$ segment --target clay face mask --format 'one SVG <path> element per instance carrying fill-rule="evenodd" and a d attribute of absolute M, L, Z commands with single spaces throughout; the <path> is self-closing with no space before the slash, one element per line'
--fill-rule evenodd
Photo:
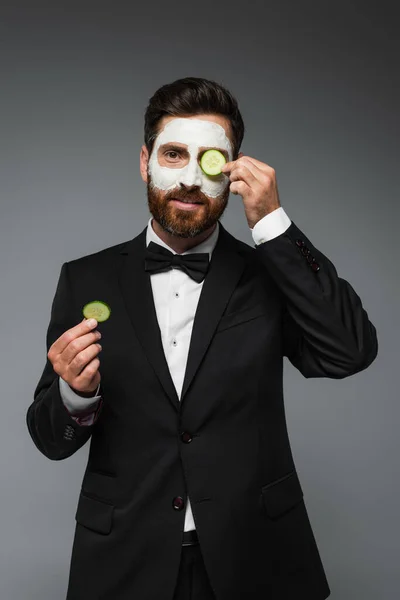
<path fill-rule="evenodd" d="M 229 178 L 224 174 L 210 177 L 204 173 L 199 164 L 199 147 L 208 147 L 227 150 L 229 162 L 232 160 L 232 146 L 223 127 L 214 122 L 205 120 L 188 118 L 175 118 L 168 122 L 156 138 L 149 162 L 149 170 L 153 186 L 164 191 L 169 191 L 180 187 L 180 183 L 187 185 L 199 185 L 201 192 L 210 197 L 216 197 L 222 194 L 229 183 Z M 158 150 L 161 145 L 176 142 L 186 144 L 190 159 L 183 168 L 173 168 L 160 165 L 158 161 Z"/>

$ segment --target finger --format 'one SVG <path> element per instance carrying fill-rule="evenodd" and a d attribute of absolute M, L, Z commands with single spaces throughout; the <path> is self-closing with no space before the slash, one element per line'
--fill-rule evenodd
<path fill-rule="evenodd" d="M 224 164 L 221 168 L 221 172 L 227 174 L 233 169 L 237 162 L 237 160 L 233 160 L 235 161 L 230 161 Z"/>
<path fill-rule="evenodd" d="M 236 195 L 240 194 L 240 195 L 244 196 L 249 193 L 250 189 L 250 187 L 243 181 L 241 179 L 230 184 L 230 192 Z"/>
<path fill-rule="evenodd" d="M 228 174 L 229 172 L 229 176 L 238 169 L 242 167 L 242 166 L 246 166 L 247 168 L 260 183 L 262 183 L 265 176 L 269 174 L 269 172 L 260 169 L 249 157 L 245 156 L 241 152 L 241 155 L 236 161 L 232 161 L 224 165 L 221 170 L 223 173 Z"/>
<path fill-rule="evenodd" d="M 244 156 L 241 159 L 241 164 L 244 164 L 252 173 L 256 179 L 261 180 L 266 177 L 266 171 L 261 169 L 252 161 L 250 157 Z"/>
<path fill-rule="evenodd" d="M 62 353 L 56 355 L 52 361 L 55 369 L 59 374 L 63 375 L 68 372 L 70 366 L 78 355 L 87 348 L 93 347 L 95 342 L 96 342 L 101 338 L 101 334 L 97 331 L 92 331 L 71 340 L 71 341 Z M 74 368 L 72 373 L 75 375 L 79 373 L 82 368 L 82 365 L 80 369 Z"/>
<path fill-rule="evenodd" d="M 79 376 L 93 359 L 97 357 L 97 356 L 101 350 L 100 344 L 96 343 L 91 345 L 75 355 L 71 362 L 67 366 L 67 374 L 68 378 L 75 378 Z"/>
<path fill-rule="evenodd" d="M 48 354 L 49 359 L 51 355 L 53 358 L 57 355 L 62 353 L 71 341 L 94 330 L 97 325 L 96 319 L 94 325 L 89 325 L 89 319 L 85 319 L 75 326 L 67 330 L 54 342 L 50 348 Z"/>
<path fill-rule="evenodd" d="M 251 160 L 250 157 L 243 156 L 241 159 L 236 162 L 229 176 L 232 182 L 238 179 L 236 175 L 241 169 L 245 168 L 253 175 L 254 179 L 252 182 L 249 177 L 243 177 L 249 185 L 251 185 L 254 190 L 262 190 L 274 183 L 274 172 L 259 169 Z M 241 174 L 245 174 L 243 170 Z"/>
<path fill-rule="evenodd" d="M 246 156 L 242 157 L 253 163 L 255 167 L 259 168 L 262 171 L 268 174 L 270 174 L 275 173 L 275 169 L 266 163 L 260 161 L 252 157 L 246 155 Z"/>
<path fill-rule="evenodd" d="M 100 360 L 96 357 L 88 363 L 82 371 L 73 381 L 73 387 L 78 390 L 86 390 L 88 386 L 96 375 L 98 371 L 100 364 Z"/>
<path fill-rule="evenodd" d="M 248 167 L 244 163 L 240 163 L 234 168 L 230 174 L 230 178 L 231 182 L 242 180 L 249 186 L 254 188 L 260 184 L 260 182 L 254 175 Z"/>
<path fill-rule="evenodd" d="M 237 162 L 239 158 L 240 158 L 245 155 L 244 154 L 243 152 L 239 152 L 238 157 L 236 160 L 230 161 L 226 163 L 225 164 L 221 169 L 222 172 L 229 171 L 230 171 Z"/>
<path fill-rule="evenodd" d="M 243 152 L 239 152 L 238 157 L 237 159 L 230 161 L 226 163 L 221 167 L 221 171 L 224 173 L 226 172 L 230 172 L 237 164 L 240 158 L 244 157 L 245 156 Z"/>

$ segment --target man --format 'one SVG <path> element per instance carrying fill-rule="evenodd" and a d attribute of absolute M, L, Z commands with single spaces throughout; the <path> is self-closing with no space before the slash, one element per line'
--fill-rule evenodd
<path fill-rule="evenodd" d="M 257 597 L 273 600 L 323 600 L 331 594 L 310 524 L 287 433 L 282 387 L 283 356 L 306 377 L 346 378 L 367 368 L 378 354 L 376 331 L 351 284 L 338 276 L 333 264 L 289 218 L 280 204 L 275 171 L 270 165 L 239 152 L 245 129 L 236 100 L 224 87 L 203 78 L 185 78 L 161 87 L 150 100 L 145 117 L 145 142 L 140 153 L 140 173 L 147 186 L 148 205 L 152 216 L 138 237 L 62 265 L 47 334 L 47 362 L 27 414 L 27 426 L 37 448 L 48 458 L 59 461 L 72 455 L 91 437 L 90 452 L 77 507 L 67 600 L 238 600 Z M 231 236 L 219 221 L 227 205 L 229 193 L 240 194 L 255 248 Z M 208 149 L 218 149 L 228 161 L 219 176 L 207 176 L 200 167 L 201 155 Z M 111 309 L 110 318 L 100 323 L 81 320 L 83 306 L 94 300 L 104 301 Z M 101 330 L 102 354 L 97 344 Z"/>

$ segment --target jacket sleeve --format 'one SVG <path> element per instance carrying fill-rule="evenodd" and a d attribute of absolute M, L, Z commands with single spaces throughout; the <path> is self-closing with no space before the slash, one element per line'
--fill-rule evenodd
<path fill-rule="evenodd" d="M 287 230 L 275 238 L 255 246 L 257 256 L 275 282 L 281 294 L 284 307 L 283 316 L 283 326 L 284 354 L 290 361 L 306 378 L 323 377 L 338 379 L 344 378 L 366 369 L 376 358 L 378 350 L 376 329 L 369 319 L 360 299 L 350 283 L 339 277 L 333 263 L 314 246 L 304 233 L 292 221 Z"/>
<path fill-rule="evenodd" d="M 34 400 L 27 410 L 26 419 L 28 430 L 34 443 L 41 453 L 52 460 L 62 460 L 74 454 L 91 436 L 93 425 L 82 425 L 70 415 L 61 398 L 58 375 L 54 370 L 51 362 L 47 357 L 44 369 L 34 392 Z M 72 314 L 73 302 L 68 272 L 68 263 L 63 263 L 51 309 L 51 316 L 47 331 L 46 340 L 47 353 L 54 342 L 64 332 L 77 324 L 73 320 Z"/>

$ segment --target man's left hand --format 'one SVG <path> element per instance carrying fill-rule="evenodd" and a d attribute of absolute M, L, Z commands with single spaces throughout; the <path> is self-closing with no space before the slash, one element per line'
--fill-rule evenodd
<path fill-rule="evenodd" d="M 268 214 L 280 207 L 275 170 L 268 165 L 240 152 L 237 160 L 228 162 L 221 168 L 222 172 L 228 176 L 231 182 L 230 187 L 230 191 L 234 194 L 240 194 L 243 200 L 245 212 L 249 227 L 252 229 L 258 221 Z"/>

